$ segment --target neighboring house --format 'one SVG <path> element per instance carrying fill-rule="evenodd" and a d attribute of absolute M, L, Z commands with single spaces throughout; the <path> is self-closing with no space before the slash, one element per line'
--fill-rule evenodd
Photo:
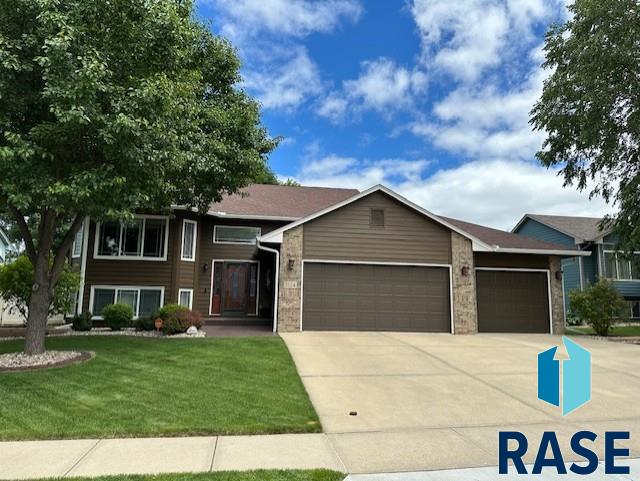
<path fill-rule="evenodd" d="M 0 326 L 7 325 L 21 325 L 25 321 L 15 311 L 10 309 L 8 305 L 4 301 L 0 299 Z M 7 260 L 8 250 L 9 252 L 10 242 L 6 234 L 0 228 L 0 264 L 4 264 Z"/>
<path fill-rule="evenodd" d="M 263 185 L 252 185 L 237 195 L 226 196 L 221 202 L 213 204 L 205 216 L 183 208 L 174 208 L 170 216 L 141 215 L 132 223 L 86 221 L 74 244 L 71 255 L 80 268 L 82 286 L 76 311 L 90 311 L 98 318 L 103 306 L 117 301 L 132 305 L 136 316 L 149 315 L 162 304 L 179 302 L 203 313 L 208 323 L 273 323 L 274 330 L 386 330 L 466 333 L 481 332 L 562 332 L 564 325 L 561 258 L 590 255 L 570 246 L 538 240 L 432 214 L 384 186 L 375 186 L 363 192 L 349 189 Z"/>
<path fill-rule="evenodd" d="M 589 257 L 575 257 L 563 259 L 562 264 L 564 274 L 563 278 L 565 297 L 565 307 L 568 312 L 569 292 L 573 290 L 580 290 L 602 278 L 610 279 L 623 297 L 630 302 L 630 314 L 633 319 L 640 319 L 640 248 L 631 260 L 616 252 L 615 247 L 617 240 L 616 236 L 610 232 L 601 230 L 599 226 L 603 218 L 526 214 L 514 228 L 512 232 L 592 253 Z"/>

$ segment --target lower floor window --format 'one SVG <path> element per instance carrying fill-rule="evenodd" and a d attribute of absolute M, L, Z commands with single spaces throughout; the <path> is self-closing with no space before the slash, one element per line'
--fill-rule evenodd
<path fill-rule="evenodd" d="M 640 319 L 640 300 L 632 300 L 631 302 L 630 300 L 631 310 L 631 318 L 634 319 Z"/>
<path fill-rule="evenodd" d="M 102 286 L 93 288 L 92 302 L 90 309 L 94 316 L 100 316 L 104 307 L 111 304 L 118 303 L 129 305 L 132 309 L 134 313 L 134 317 L 149 316 L 163 305 L 163 300 L 164 288 L 150 287 L 126 287 Z"/>
<path fill-rule="evenodd" d="M 191 289 L 180 289 L 179 292 L 178 299 L 178 303 L 181 305 L 190 309 L 192 309 L 193 295 L 193 290 Z"/>

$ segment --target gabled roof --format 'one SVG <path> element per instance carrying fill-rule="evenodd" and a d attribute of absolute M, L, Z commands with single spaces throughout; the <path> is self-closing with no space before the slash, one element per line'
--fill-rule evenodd
<path fill-rule="evenodd" d="M 484 242 L 494 247 L 496 252 L 549 253 L 557 253 L 557 255 L 589 255 L 578 250 L 578 248 L 572 249 L 562 245 L 543 241 L 522 235 L 508 232 L 452 218 L 441 217 L 449 222 L 470 233 Z"/>
<path fill-rule="evenodd" d="M 357 194 L 359 190 L 353 189 L 314 187 L 257 184 L 253 184 L 241 190 L 240 194 L 227 195 L 220 201 L 211 205 L 208 214 L 228 218 L 243 218 L 291 221 L 296 220 L 340 202 Z"/>
<path fill-rule="evenodd" d="M 579 244 L 585 242 L 594 241 L 609 233 L 601 230 L 599 225 L 604 218 L 598 217 L 589 217 L 567 216 L 532 214 L 525 214 L 511 232 L 515 232 L 528 218 L 534 220 L 561 233 L 574 238 L 575 242 Z"/>

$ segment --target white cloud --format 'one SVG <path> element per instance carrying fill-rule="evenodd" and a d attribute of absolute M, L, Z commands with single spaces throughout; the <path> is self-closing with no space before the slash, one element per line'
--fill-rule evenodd
<path fill-rule="evenodd" d="M 317 32 L 329 32 L 336 28 L 343 20 L 356 22 L 362 13 L 362 8 L 359 2 L 355 0 L 326 0 L 320 1 L 298 0 L 216 0 L 215 3 L 220 10 L 225 13 L 230 21 L 225 22 L 223 31 L 228 35 L 235 38 L 249 31 L 255 32 L 262 31 L 288 36 L 301 37 Z"/>
<path fill-rule="evenodd" d="M 362 62 L 362 70 L 357 79 L 343 81 L 340 92 L 332 92 L 320 105 L 316 112 L 318 114 L 336 121 L 342 118 L 349 112 L 357 112 L 363 110 L 375 110 L 386 115 L 391 111 L 410 106 L 415 95 L 425 92 L 427 85 L 427 77 L 425 73 L 418 69 L 411 70 L 396 64 L 393 60 L 382 57 L 375 60 Z"/>
<path fill-rule="evenodd" d="M 426 179 L 426 171 L 433 164 L 427 160 L 388 159 L 374 160 L 361 160 L 351 157 L 329 155 L 308 162 L 294 178 L 304 185 L 313 185 L 357 188 L 363 190 L 379 183 L 386 185 L 430 211 L 435 213 L 506 230 L 511 229 L 524 213 L 536 213 L 595 216 L 604 215 L 612 210 L 600 199 L 589 200 L 587 192 L 579 192 L 573 187 L 563 188 L 563 181 L 554 169 L 546 169 L 533 163 L 500 159 L 481 160 L 439 170 Z"/>
<path fill-rule="evenodd" d="M 281 65 L 276 68 L 272 62 L 270 68 L 252 70 L 245 72 L 245 85 L 258 99 L 265 109 L 294 109 L 311 96 L 319 94 L 323 87 L 317 66 L 309 57 L 307 51 L 303 48 L 294 49 L 292 58 L 288 59 Z"/>

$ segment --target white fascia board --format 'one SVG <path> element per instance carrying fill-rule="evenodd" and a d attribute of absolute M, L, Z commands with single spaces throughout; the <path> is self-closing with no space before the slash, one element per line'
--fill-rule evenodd
<path fill-rule="evenodd" d="M 586 257 L 591 255 L 591 252 L 587 251 L 575 250 L 564 250 L 542 249 L 511 248 L 502 248 L 496 245 L 492 252 L 501 253 L 516 253 L 527 254 L 550 255 L 567 256 L 572 257 L 581 256 Z"/>
<path fill-rule="evenodd" d="M 478 249 L 485 248 L 489 250 L 492 247 L 461 229 L 449 223 L 432 213 L 412 202 L 399 194 L 380 184 L 378 184 L 347 199 L 341 202 L 328 207 L 273 231 L 261 237 L 261 242 L 274 243 L 282 242 L 282 234 L 286 231 L 331 212 L 352 203 L 373 193 L 379 191 L 383 192 L 396 200 L 436 222 L 463 236 L 471 240 Z"/>

